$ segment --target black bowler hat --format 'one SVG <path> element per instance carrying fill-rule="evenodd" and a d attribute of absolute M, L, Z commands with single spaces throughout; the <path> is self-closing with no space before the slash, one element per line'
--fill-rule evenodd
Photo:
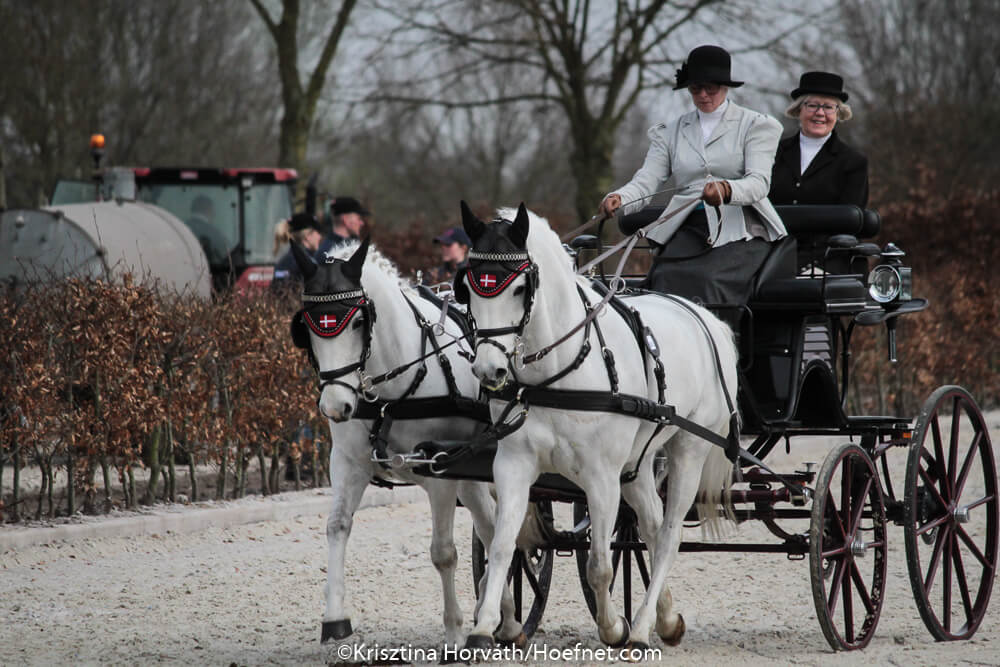
<path fill-rule="evenodd" d="M 801 74 L 799 86 L 789 94 L 792 100 L 806 94 L 815 94 L 839 98 L 842 102 L 847 102 L 849 96 L 843 89 L 843 78 L 836 74 L 819 71 L 814 71 Z"/>
<path fill-rule="evenodd" d="M 337 197 L 331 204 L 331 213 L 334 215 L 342 215 L 348 213 L 356 213 L 362 216 L 366 216 L 371 215 L 369 211 L 363 207 L 357 199 L 350 197 Z"/>
<path fill-rule="evenodd" d="M 301 212 L 293 215 L 289 222 L 289 231 L 296 232 L 311 228 L 321 232 L 323 231 L 319 224 L 311 214 Z"/>
<path fill-rule="evenodd" d="M 686 61 L 676 72 L 676 84 L 673 90 L 679 90 L 685 88 L 691 84 L 706 83 L 713 83 L 730 87 L 737 87 L 742 86 L 744 82 L 731 80 L 731 58 L 729 53 L 721 47 L 709 45 L 704 45 L 695 48 L 690 52 Z"/>

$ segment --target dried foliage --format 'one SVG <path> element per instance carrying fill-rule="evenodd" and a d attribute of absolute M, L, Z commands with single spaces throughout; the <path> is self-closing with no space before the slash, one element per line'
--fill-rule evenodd
<path fill-rule="evenodd" d="M 855 377 L 853 397 L 859 413 L 886 412 L 913 414 L 936 386 L 956 383 L 969 389 L 983 408 L 1000 405 L 1000 349 L 995 342 L 1000 325 L 1000 305 L 995 292 L 1000 274 L 1000 242 L 992 228 L 1000 205 L 1000 192 L 966 192 L 950 196 L 942 195 L 935 172 L 921 167 L 920 178 L 903 202 L 882 207 L 883 228 L 879 240 L 895 242 L 907 252 L 906 262 L 914 269 L 914 295 L 927 298 L 931 304 L 924 312 L 902 318 L 899 328 L 899 364 L 887 370 L 884 330 L 863 330 L 856 337 L 853 370 Z"/>
<path fill-rule="evenodd" d="M 292 303 L 267 293 L 251 298 L 233 296 L 210 303 L 162 295 L 125 277 L 121 282 L 75 279 L 4 290 L 0 304 L 0 333 L 9 352 L 0 363 L 0 464 L 39 465 L 44 476 L 34 516 L 97 510 L 95 472 L 102 470 L 105 511 L 119 502 L 111 496 L 111 470 L 115 471 L 124 491 L 123 504 L 139 503 L 131 478 L 133 467 L 146 466 L 152 470 L 143 501 L 158 501 L 157 485 L 163 475 L 165 499 L 174 499 L 174 460 L 188 461 L 192 474 L 197 464 L 217 464 L 224 482 L 232 471 L 234 486 L 219 485 L 216 496 L 242 495 L 247 489 L 246 471 L 250 458 L 257 455 L 265 471 L 284 462 L 278 459 L 299 423 L 315 422 L 315 384 L 305 356 L 291 345 L 287 333 Z M 7 519 L 28 516 L 16 486 L 9 500 Z M 71 479 L 58 503 L 52 495 L 60 469 Z M 268 474 L 260 485 L 264 492 L 277 491 L 277 474 Z"/>

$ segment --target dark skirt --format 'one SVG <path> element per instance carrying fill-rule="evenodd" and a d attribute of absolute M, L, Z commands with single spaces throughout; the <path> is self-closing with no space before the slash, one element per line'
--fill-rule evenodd
<path fill-rule="evenodd" d="M 736 241 L 692 255 L 676 257 L 669 250 L 671 243 L 661 249 L 654 261 L 644 285 L 649 290 L 677 295 L 699 303 L 712 304 L 745 305 L 751 296 L 754 278 L 768 254 L 771 244 L 759 237 L 746 241 Z"/>

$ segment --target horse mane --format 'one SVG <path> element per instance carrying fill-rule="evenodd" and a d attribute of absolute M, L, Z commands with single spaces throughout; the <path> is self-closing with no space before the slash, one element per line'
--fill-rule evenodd
<path fill-rule="evenodd" d="M 410 287 L 410 283 L 402 275 L 398 267 L 373 244 L 369 244 L 364 264 L 363 279 L 378 276 L 378 280 L 385 280 L 401 288 Z M 332 255 L 338 259 L 345 260 L 351 257 L 360 245 L 360 240 L 352 239 L 332 249 Z"/>
<path fill-rule="evenodd" d="M 575 271 L 569 254 L 565 252 L 561 241 L 555 231 L 551 227 L 547 219 L 528 210 L 529 222 L 529 231 L 527 241 L 527 250 L 542 272 L 547 267 L 561 267 L 561 271 L 572 280 L 576 279 Z M 497 212 L 498 217 L 507 220 L 513 220 L 517 213 L 517 209 L 511 208 L 499 208 Z"/>

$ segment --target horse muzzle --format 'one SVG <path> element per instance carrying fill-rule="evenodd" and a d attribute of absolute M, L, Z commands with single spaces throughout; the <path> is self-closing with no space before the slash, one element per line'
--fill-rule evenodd
<path fill-rule="evenodd" d="M 348 421 L 356 413 L 357 401 L 357 394 L 350 394 L 338 386 L 327 386 L 323 391 L 318 402 L 318 409 L 322 415 L 336 423 Z"/>

